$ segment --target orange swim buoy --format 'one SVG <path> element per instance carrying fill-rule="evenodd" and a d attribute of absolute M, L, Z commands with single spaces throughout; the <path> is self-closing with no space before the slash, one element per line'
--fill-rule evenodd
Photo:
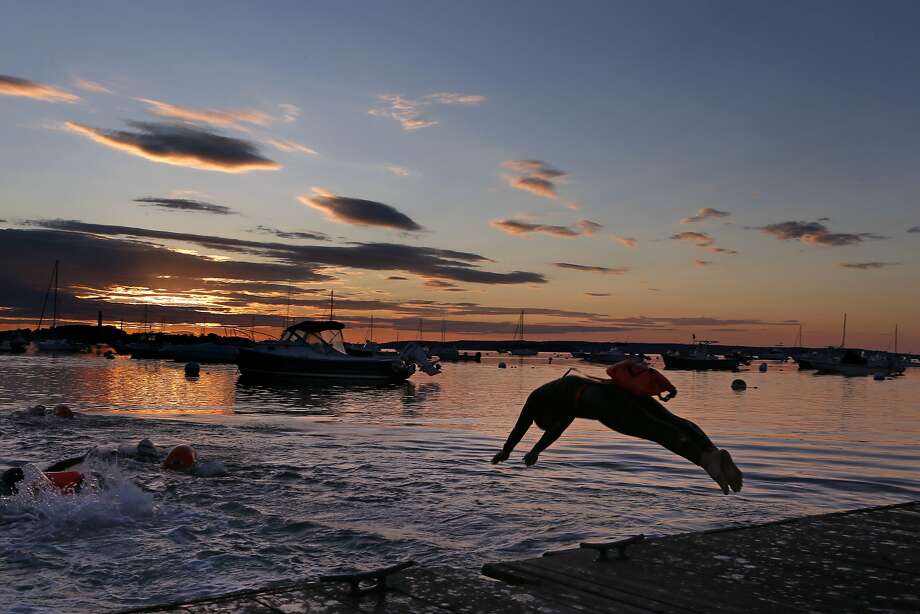
<path fill-rule="evenodd" d="M 606 371 L 611 380 L 618 386 L 638 396 L 656 396 L 663 401 L 668 401 L 677 394 L 677 390 L 669 380 L 659 372 L 646 364 L 627 359 L 608 367 Z M 663 393 L 668 393 L 667 397 Z"/>
<path fill-rule="evenodd" d="M 82 484 L 83 480 L 83 475 L 77 471 L 63 471 L 59 472 L 44 472 L 44 476 L 63 494 L 73 494 L 77 492 Z"/>
<path fill-rule="evenodd" d="M 193 468 L 197 462 L 197 454 L 191 446 L 183 444 L 175 447 L 169 452 L 163 464 L 163 467 L 170 470 L 183 471 Z"/>

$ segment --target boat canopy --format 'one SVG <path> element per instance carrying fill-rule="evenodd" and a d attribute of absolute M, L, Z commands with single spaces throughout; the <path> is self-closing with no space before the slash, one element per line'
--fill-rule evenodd
<path fill-rule="evenodd" d="M 333 321 L 303 321 L 287 328 L 281 338 L 281 342 L 297 344 L 308 345 L 318 352 L 326 354 L 335 352 L 343 354 L 347 354 L 344 344 L 342 332 L 344 324 Z"/>

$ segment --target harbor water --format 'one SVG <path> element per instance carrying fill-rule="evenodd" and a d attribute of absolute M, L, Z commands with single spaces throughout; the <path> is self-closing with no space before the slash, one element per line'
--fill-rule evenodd
<path fill-rule="evenodd" d="M 539 435 L 535 427 L 504 465 L 491 465 L 530 390 L 574 367 L 601 376 L 601 368 L 546 354 L 522 359 L 486 356 L 482 363 L 448 364 L 436 378 L 417 373 L 409 383 L 384 386 L 269 386 L 241 381 L 234 365 L 204 365 L 199 378 L 187 378 L 180 363 L 85 356 L 0 356 L 0 469 L 27 461 L 43 466 L 99 447 L 111 448 L 148 438 L 161 447 L 191 443 L 203 460 L 223 463 L 227 474 L 208 478 L 165 472 L 157 465 L 122 458 L 116 466 L 98 465 L 106 488 L 76 496 L 27 501 L 0 498 L 0 612 L 100 612 L 204 596 L 352 568 L 371 568 L 406 560 L 476 569 L 484 562 L 535 555 L 591 539 L 668 534 L 912 500 L 920 496 L 920 371 L 887 381 L 801 373 L 793 363 L 770 363 L 766 372 L 666 372 L 681 392 L 667 408 L 699 424 L 719 446 L 728 449 L 745 474 L 744 492 L 726 497 L 702 470 L 656 445 L 622 436 L 594 423 L 578 421 L 529 468 L 520 459 Z M 65 403 L 80 414 L 73 419 L 28 416 L 24 408 Z M 731 380 L 741 377 L 749 384 L 746 391 L 731 390 Z"/>

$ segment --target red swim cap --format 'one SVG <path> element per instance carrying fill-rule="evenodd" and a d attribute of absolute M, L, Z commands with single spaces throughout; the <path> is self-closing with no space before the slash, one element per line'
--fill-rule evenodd
<path fill-rule="evenodd" d="M 191 446 L 187 445 L 180 445 L 173 448 L 168 454 L 163 464 L 164 469 L 180 471 L 188 470 L 194 467 L 197 462 L 197 454 Z"/>
<path fill-rule="evenodd" d="M 66 418 L 73 418 L 75 414 L 68 406 L 63 404 L 60 404 L 55 406 L 53 410 L 53 414 L 55 417 Z"/>

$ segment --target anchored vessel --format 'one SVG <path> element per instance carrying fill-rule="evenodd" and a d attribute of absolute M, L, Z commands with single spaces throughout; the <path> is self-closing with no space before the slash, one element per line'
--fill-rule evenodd
<path fill-rule="evenodd" d="M 375 352 L 359 356 L 349 354 L 344 343 L 342 331 L 345 327 L 343 323 L 330 320 L 319 321 L 305 320 L 286 328 L 279 341 L 262 342 L 248 348 L 240 348 L 238 362 L 241 373 L 248 377 L 277 377 L 311 379 L 344 379 L 399 382 L 408 379 L 418 368 L 431 375 L 439 374 L 440 368 L 416 343 L 409 344 L 400 352 Z"/>
<path fill-rule="evenodd" d="M 694 347 L 684 350 L 662 353 L 662 358 L 667 369 L 699 370 L 727 370 L 732 371 L 738 369 L 741 359 L 734 357 L 721 356 L 712 350 L 710 341 L 698 341 Z"/>

